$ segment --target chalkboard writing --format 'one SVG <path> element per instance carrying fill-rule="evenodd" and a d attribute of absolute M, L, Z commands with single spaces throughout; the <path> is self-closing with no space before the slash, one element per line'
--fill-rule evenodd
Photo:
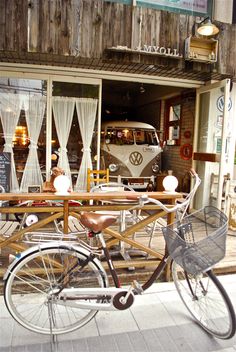
<path fill-rule="evenodd" d="M 0 152 L 0 185 L 4 188 L 5 192 L 9 192 L 10 190 L 10 180 L 11 162 L 11 153 L 6 152 L 2 152 L 1 154 Z"/>

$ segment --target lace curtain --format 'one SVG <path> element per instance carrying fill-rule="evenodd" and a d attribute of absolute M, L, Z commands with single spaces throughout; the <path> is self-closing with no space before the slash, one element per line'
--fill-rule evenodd
<path fill-rule="evenodd" d="M 81 133 L 83 144 L 83 154 L 79 172 L 75 188 L 76 191 L 86 191 L 87 187 L 87 170 L 88 168 L 92 169 L 91 151 L 90 147 L 91 145 L 94 128 L 96 118 L 97 106 L 97 99 L 78 98 L 76 101 L 76 107 L 78 118 Z"/>
<path fill-rule="evenodd" d="M 28 105 L 28 109 L 25 110 L 26 115 L 26 119 L 28 130 L 28 134 L 30 141 L 29 152 L 23 175 L 20 190 L 23 192 L 27 192 L 29 185 L 42 185 L 43 181 L 39 163 L 37 150 L 37 146 L 38 140 L 42 125 L 46 104 L 46 98 L 39 96 L 33 96 L 29 98 Z"/>
<path fill-rule="evenodd" d="M 16 174 L 15 163 L 14 158 L 13 147 L 13 143 L 12 143 L 15 131 L 19 118 L 21 110 L 21 102 L 19 94 L 6 93 L 2 93 L 1 96 L 1 107 L 0 111 L 1 119 L 3 130 L 5 141 L 3 152 L 7 152 L 11 153 L 11 168 L 10 191 L 13 192 L 19 192 L 19 186 Z"/>
<path fill-rule="evenodd" d="M 62 168 L 71 181 L 71 174 L 70 169 L 67 152 L 67 144 L 71 127 L 73 117 L 75 102 L 75 98 L 58 97 L 54 97 L 52 104 L 56 129 L 60 146 L 59 151 L 59 155 L 58 166 Z"/>

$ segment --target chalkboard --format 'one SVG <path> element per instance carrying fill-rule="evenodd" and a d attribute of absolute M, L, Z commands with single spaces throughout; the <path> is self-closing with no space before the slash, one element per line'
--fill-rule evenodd
<path fill-rule="evenodd" d="M 9 192 L 10 190 L 10 180 L 11 162 L 11 153 L 5 152 L 1 152 L 0 155 L 0 185 L 4 188 L 5 192 Z"/>

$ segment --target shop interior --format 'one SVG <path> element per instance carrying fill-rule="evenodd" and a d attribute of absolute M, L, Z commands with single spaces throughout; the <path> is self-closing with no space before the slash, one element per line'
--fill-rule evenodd
<path fill-rule="evenodd" d="M 102 80 L 102 94 L 101 117 L 102 121 L 115 120 L 123 120 L 143 122 L 151 124 L 156 128 L 158 136 L 161 141 L 165 139 L 162 120 L 163 116 L 163 108 L 161 105 L 162 99 L 169 99 L 186 92 L 186 88 L 159 85 L 147 83 L 127 81 L 109 80 Z M 29 153 L 30 141 L 26 114 L 27 104 L 25 99 L 22 103 L 13 138 L 13 149 L 18 181 L 20 183 Z M 47 90 L 47 82 L 45 81 L 18 79 L 1 79 L 0 92 L 3 98 L 5 93 L 19 94 L 21 100 L 23 96 L 28 96 L 39 95 L 46 98 Z M 73 113 L 72 126 L 69 135 L 67 146 L 67 150 L 70 168 L 74 176 L 78 172 L 82 156 L 82 151 L 83 145 L 77 115 L 76 108 Z M 61 82 L 53 82 L 52 94 L 56 97 L 93 97 L 98 98 L 99 94 L 98 86 L 75 83 Z M 37 143 L 37 151 L 40 168 L 44 179 L 45 179 L 46 159 L 46 108 L 42 119 L 42 123 Z M 51 163 L 53 167 L 57 165 L 60 145 L 55 124 L 54 117 L 52 111 L 52 136 L 51 140 L 52 152 Z M 6 142 L 3 125 L 1 122 L 0 127 L 0 146 L 2 151 Z M 92 160 L 95 167 L 97 150 L 96 138 L 93 138 L 93 142 L 91 147 L 92 153 Z M 9 106 L 9 115 L 11 110 Z"/>

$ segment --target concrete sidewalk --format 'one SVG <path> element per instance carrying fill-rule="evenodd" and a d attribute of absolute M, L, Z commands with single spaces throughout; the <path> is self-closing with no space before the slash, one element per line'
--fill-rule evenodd
<path fill-rule="evenodd" d="M 133 305 L 129 310 L 116 312 L 98 312 L 97 317 L 84 327 L 72 333 L 59 336 L 53 345 L 48 336 L 33 333 L 20 326 L 10 317 L 8 312 L 5 307 L 2 296 L 0 302 L 0 351 L 35 352 L 59 351 L 68 352 L 130 352 L 140 351 L 144 352 L 149 351 L 184 351 L 188 352 L 193 351 L 199 351 L 203 352 L 207 351 L 236 352 L 236 336 L 229 340 L 222 340 L 211 337 L 206 333 L 195 323 L 182 303 L 176 291 L 173 283 L 156 283 L 145 294 L 135 297 L 135 301 Z M 219 277 L 224 286 L 229 294 L 236 310 L 236 275 L 226 275 Z"/>

